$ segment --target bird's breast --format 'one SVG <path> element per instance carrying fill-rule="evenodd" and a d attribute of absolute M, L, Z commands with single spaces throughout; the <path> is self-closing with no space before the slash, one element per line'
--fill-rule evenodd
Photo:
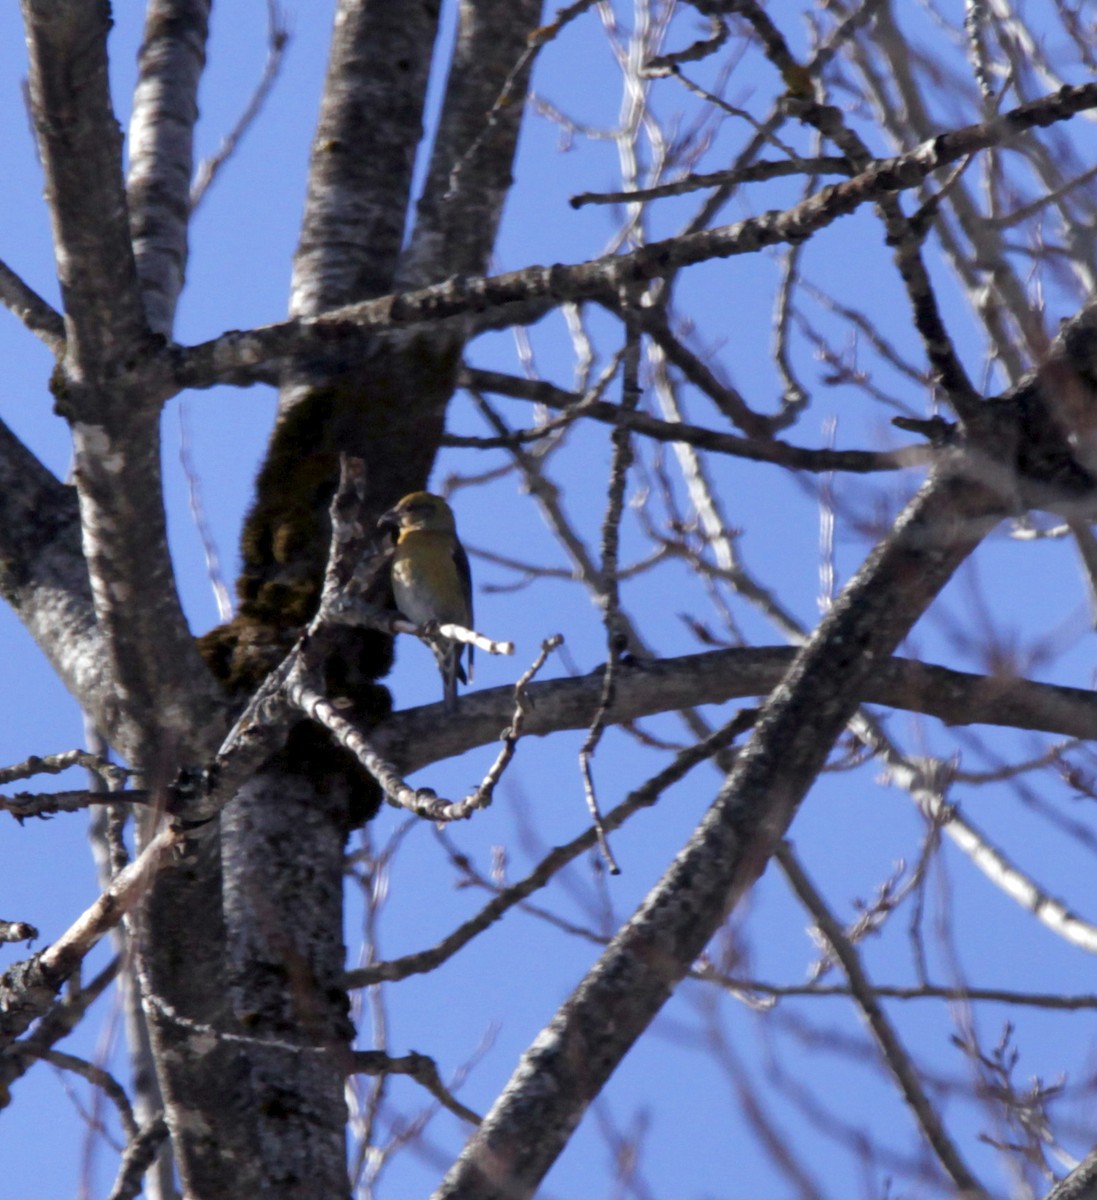
<path fill-rule="evenodd" d="M 468 618 L 462 588 L 449 538 L 424 531 L 407 534 L 396 548 L 392 566 L 392 578 L 394 598 L 398 608 L 410 621 L 421 625 L 433 620 L 442 623 L 467 624 Z"/>

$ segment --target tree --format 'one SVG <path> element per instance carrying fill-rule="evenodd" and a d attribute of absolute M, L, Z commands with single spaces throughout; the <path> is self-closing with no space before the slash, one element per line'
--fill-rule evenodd
<path fill-rule="evenodd" d="M 1084 16 L 1065 5 L 968 4 L 964 16 L 873 1 L 779 15 L 751 1 L 571 5 L 546 18 L 532 1 L 464 0 L 449 46 L 438 5 L 338 0 L 285 319 L 187 342 L 176 331 L 194 212 L 229 155 L 196 176 L 193 147 L 211 7 L 201 0 L 149 0 L 125 153 L 111 89 L 109 4 L 21 0 L 28 50 L 28 101 L 49 204 L 59 295 L 3 266 L 0 297 L 56 359 L 49 387 L 72 442 L 72 484 L 63 484 L 3 427 L 2 592 L 122 767 L 84 753 L 19 764 L 10 780 L 78 763 L 103 784 L 4 801 L 17 818 L 92 806 L 101 812 L 102 897 L 47 945 L 6 970 L 0 995 L 5 1095 L 44 1058 L 85 1074 L 117 1103 L 126 1137 L 114 1193 L 189 1196 L 346 1194 L 347 1079 L 409 1073 L 474 1133 L 437 1185 L 437 1196 L 522 1197 L 537 1189 L 588 1110 L 669 1002 L 695 1008 L 704 1044 L 787 1191 L 826 1194 L 803 1138 L 825 1133 L 875 1193 L 890 1185 L 976 1196 L 1041 1193 L 1091 1148 L 1089 1079 L 1020 1085 L 1013 1027 L 986 1041 L 999 1010 L 1093 1008 L 1024 962 L 998 987 L 977 980 L 958 918 L 936 895 L 958 868 L 943 846 L 951 841 L 1032 919 L 1083 953 L 1097 944 L 1093 927 L 1056 898 L 1094 845 L 1070 798 L 1092 798 L 1093 695 L 1065 652 L 1078 641 L 1046 595 L 1015 610 L 982 602 L 979 571 L 1006 597 L 1026 572 L 1060 580 L 1069 538 L 1096 572 L 1093 409 L 1097 370 L 1090 118 L 1097 100 Z M 593 600 L 602 631 L 598 670 L 464 694 L 456 714 L 392 704 L 392 638 L 415 632 L 385 608 L 386 549 L 376 519 L 403 494 L 426 487 L 442 446 L 452 450 L 462 528 L 483 574 L 523 595 L 491 610 L 556 650 L 559 577 Z M 482 1120 L 451 1093 L 430 1057 L 389 1043 L 357 1050 L 347 995 L 440 969 L 550 882 L 554 908 L 528 910 L 601 943 L 528 1050 Z M 278 388 L 277 416 L 242 530 L 236 612 L 196 640 L 186 617 L 163 504 L 162 414 L 179 394 L 224 386 Z M 578 835 L 574 811 L 519 881 L 441 834 L 430 869 L 491 898 L 427 950 L 382 960 L 371 940 L 406 827 L 379 834 L 381 804 L 409 809 L 417 829 L 486 821 L 483 810 L 531 756 L 529 734 L 549 735 L 538 801 L 583 789 L 593 818 Z M 572 204 L 581 213 L 617 206 L 609 244 L 590 248 L 600 217 L 566 230 L 562 204 L 548 210 L 556 266 L 495 270 L 500 220 L 536 222 L 537 187 L 524 192 L 519 137 L 532 108 L 567 142 L 616 150 L 620 186 L 596 191 L 605 160 L 578 153 Z M 785 1073 L 834 990 L 867 1031 L 837 1052 L 883 1065 L 911 1129 L 909 1144 L 869 1119 Z M 893 872 L 871 830 L 824 816 L 848 856 L 820 887 L 800 805 L 880 767 L 915 802 L 902 830 L 910 866 Z M 751 892 L 796 898 L 817 934 L 819 956 L 806 987 L 767 986 L 766 938 L 742 913 Z M 116 975 L 124 986 L 134 1102 L 106 1072 L 55 1048 Z M 418 1127 L 385 1141 L 383 1081 L 352 1112 L 358 1189 L 371 1192 L 397 1141 L 429 1146 Z M 903 994 L 955 1005 L 954 1055 L 941 1067 L 932 1034 L 912 1043 L 896 1010 Z M 700 812 L 661 820 L 648 881 L 630 819 L 686 779 Z M 443 761 L 496 740 L 507 726 L 501 758 L 466 799 L 449 800 Z M 1015 796 L 1041 831 L 1006 821 L 984 833 L 956 801 L 979 785 Z M 587 118 L 577 65 L 600 52 L 624 99 L 617 119 Z M 348 972 L 341 928 L 346 877 L 361 888 L 371 954 Z M 620 1188 L 644 1194 L 643 1176 L 627 1164 L 646 1144 L 595 1107 L 618 1154 Z M 516 493 L 564 549 L 568 567 L 549 569 L 535 533 L 514 545 Z M 724 1007 L 751 1005 L 770 1059 L 727 1039 Z M 587 913 L 567 918 L 567 865 L 593 851 Z M 465 1006 L 518 970 L 503 954 L 467 976 Z M 1058 874 L 1030 877 L 1019 860 L 1035 838 L 1056 838 Z M 840 916 L 847 873 L 878 884 L 855 920 Z M 933 723 L 899 733 L 866 704 L 922 714 Z M 514 632 L 488 623 L 463 635 L 498 653 Z M 108 934 L 116 952 L 89 984 L 80 966 Z M 882 986 L 868 967 L 871 937 L 903 985 Z M 805 583 L 819 566 L 822 617 L 805 620 Z M 798 1111 L 804 1130 L 784 1136 L 776 1104 Z M 497 331 L 513 331 L 517 365 L 501 352 Z M 271 56 L 287 38 L 272 8 Z M 1086 1184 L 1086 1163 L 1052 1194 Z M 450 913 L 426 900 L 424 928 Z M 585 731 L 574 768 L 568 730 Z M 544 90 L 557 70 L 573 94 Z M 31 935 L 18 912 L 10 940 Z"/>

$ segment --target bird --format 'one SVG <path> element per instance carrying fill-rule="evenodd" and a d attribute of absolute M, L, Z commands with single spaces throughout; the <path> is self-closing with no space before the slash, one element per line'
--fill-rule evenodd
<path fill-rule="evenodd" d="M 416 491 L 405 496 L 379 519 L 379 526 L 395 531 L 396 540 L 391 569 L 391 577 L 395 604 L 401 614 L 416 625 L 455 624 L 471 629 L 473 620 L 471 576 L 467 555 L 458 537 L 454 514 L 445 499 L 425 491 Z M 444 710 L 453 714 L 457 705 L 457 681 L 467 682 L 472 673 L 473 647 L 468 645 L 468 676 L 461 662 L 464 644 L 438 635 L 423 638 L 433 651 L 442 675 Z"/>

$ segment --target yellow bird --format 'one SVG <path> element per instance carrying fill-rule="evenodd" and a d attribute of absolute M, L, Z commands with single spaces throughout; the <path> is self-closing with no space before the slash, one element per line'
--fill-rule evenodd
<path fill-rule="evenodd" d="M 467 555 L 457 536 L 454 514 L 444 499 L 431 493 L 420 491 L 407 495 L 381 518 L 379 524 L 396 532 L 396 544 L 391 570 L 394 599 L 400 614 L 421 627 L 431 622 L 455 624 L 471 629 L 473 620 L 471 578 Z M 437 660 L 443 678 L 445 711 L 452 714 L 457 705 L 457 680 L 468 682 L 461 660 L 465 644 L 434 635 L 426 640 Z M 473 647 L 468 645 L 469 677 L 472 671 Z"/>

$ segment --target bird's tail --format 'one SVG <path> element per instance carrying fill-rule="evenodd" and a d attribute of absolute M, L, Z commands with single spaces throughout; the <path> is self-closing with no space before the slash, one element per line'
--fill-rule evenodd
<path fill-rule="evenodd" d="M 443 700 L 445 713 L 451 714 L 457 710 L 457 681 L 466 682 L 466 674 L 461 663 L 463 644 L 445 639 L 431 644 L 438 663 L 443 682 Z"/>

